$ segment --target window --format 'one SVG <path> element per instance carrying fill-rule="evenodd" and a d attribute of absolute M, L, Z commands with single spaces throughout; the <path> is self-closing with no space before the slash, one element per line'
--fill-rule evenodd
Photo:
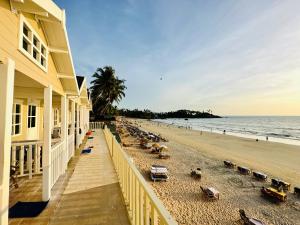
<path fill-rule="evenodd" d="M 27 123 L 28 128 L 32 128 L 36 127 L 36 105 L 29 105 L 28 108 L 28 125 Z"/>
<path fill-rule="evenodd" d="M 22 15 L 21 24 L 21 31 L 20 50 L 36 64 L 46 72 L 47 68 L 47 49 L 44 44 L 39 37 L 35 32 L 29 25 L 25 20 L 23 16 Z"/>
<path fill-rule="evenodd" d="M 59 122 L 59 110 L 58 109 L 54 109 L 54 126 L 57 126 Z"/>
<path fill-rule="evenodd" d="M 15 103 L 14 105 L 13 103 L 13 107 L 12 122 L 12 135 L 16 135 L 21 134 L 21 104 L 17 103 Z"/>

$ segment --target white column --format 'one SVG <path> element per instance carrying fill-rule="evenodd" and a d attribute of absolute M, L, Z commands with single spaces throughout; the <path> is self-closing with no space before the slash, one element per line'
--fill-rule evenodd
<path fill-rule="evenodd" d="M 42 153 L 43 171 L 43 182 L 42 197 L 43 201 L 47 201 L 50 199 L 51 195 L 51 129 L 52 107 L 52 86 L 48 86 L 50 87 L 44 88 L 44 116 L 43 120 L 44 124 L 43 147 Z"/>
<path fill-rule="evenodd" d="M 70 134 L 73 135 L 75 141 L 75 103 L 72 99 L 71 104 L 71 129 Z M 74 150 L 72 155 L 73 157 L 74 155 Z M 74 147 L 76 146 L 71 146 Z"/>
<path fill-rule="evenodd" d="M 79 133 L 79 129 L 80 125 L 79 122 L 80 118 L 79 114 L 80 114 L 79 110 L 80 112 L 79 108 L 79 104 L 77 102 L 76 106 L 77 112 L 76 118 L 77 116 L 76 129 L 76 148 L 79 148 L 80 143 L 81 145 L 81 140 L 80 136 L 81 137 Z"/>
<path fill-rule="evenodd" d="M 90 117 L 89 119 L 90 113 L 89 109 L 87 109 L 87 119 L 88 126 L 89 128 Z"/>
<path fill-rule="evenodd" d="M 80 137 L 81 143 L 83 141 L 84 133 L 84 127 L 83 123 L 84 125 L 83 112 L 83 106 L 80 106 L 80 123 L 81 133 Z"/>
<path fill-rule="evenodd" d="M 9 58 L 6 64 L 0 64 L 0 103 L 1 107 L 0 114 L 0 225 L 7 225 L 8 223 L 9 194 L 9 187 L 10 165 L 11 141 L 12 117 L 13 94 L 14 88 L 15 66 L 15 62 Z"/>
<path fill-rule="evenodd" d="M 67 158 L 68 153 L 67 136 L 67 122 L 68 124 L 67 114 L 68 104 L 66 96 L 64 95 L 65 96 L 61 96 L 61 140 L 64 144 L 62 145 L 64 145 L 63 150 L 64 148 L 63 157 L 63 167 L 61 172 L 62 174 L 67 167 L 68 156 Z"/>

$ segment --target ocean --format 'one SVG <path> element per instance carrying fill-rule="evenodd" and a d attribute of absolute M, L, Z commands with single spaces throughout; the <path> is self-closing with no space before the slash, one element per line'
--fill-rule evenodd
<path fill-rule="evenodd" d="M 300 116 L 229 116 L 221 118 L 199 119 L 158 119 L 153 121 L 157 121 L 178 126 L 189 127 L 195 130 L 213 132 L 218 133 L 222 133 L 225 129 L 227 134 L 242 137 L 265 140 L 267 136 L 269 141 L 278 142 L 287 144 L 300 145 Z"/>

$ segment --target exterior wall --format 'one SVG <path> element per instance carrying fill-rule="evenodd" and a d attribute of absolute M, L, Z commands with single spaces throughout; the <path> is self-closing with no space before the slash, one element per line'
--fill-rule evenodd
<path fill-rule="evenodd" d="M 19 50 L 20 26 L 20 15 L 15 14 L 11 11 L 10 4 L 8 0 L 1 0 L 0 3 L 0 44 L 0 61 L 5 61 L 6 58 L 12 58 L 15 62 L 15 68 L 22 73 L 30 77 L 46 87 L 50 84 L 53 86 L 53 91 L 63 95 L 63 89 L 60 81 L 57 77 L 57 72 L 54 63 L 52 59 L 51 54 L 48 53 L 48 71 L 47 73 L 38 66 L 33 62 Z M 47 46 L 47 42 L 41 26 L 35 19 L 33 15 L 31 14 L 24 13 L 25 20 L 27 21 L 44 42 Z"/>

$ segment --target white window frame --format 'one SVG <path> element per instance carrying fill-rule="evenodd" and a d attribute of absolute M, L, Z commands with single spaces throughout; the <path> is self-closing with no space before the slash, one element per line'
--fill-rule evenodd
<path fill-rule="evenodd" d="M 12 120 L 12 136 L 18 136 L 22 134 L 22 101 L 14 101 L 13 105 Z M 20 117 L 20 119 L 19 123 L 15 123 L 16 114 L 17 115 L 21 116 Z M 15 126 L 18 125 L 19 125 L 19 132 L 17 135 L 15 132 Z M 16 105 L 20 105 L 20 112 L 18 113 L 16 113 Z"/>
<path fill-rule="evenodd" d="M 53 113 L 54 117 L 53 115 L 53 121 L 54 127 L 58 127 L 59 125 L 59 121 L 60 123 L 59 118 L 59 109 L 58 108 L 54 108 Z"/>
<path fill-rule="evenodd" d="M 38 124 L 37 120 L 38 114 L 38 108 L 37 104 L 33 103 L 29 103 L 28 105 L 27 112 L 27 127 L 28 129 L 33 128 L 37 128 Z M 30 111 L 29 110 L 30 106 L 35 106 L 35 116 L 30 115 L 32 114 L 28 112 Z M 31 121 L 33 117 L 35 117 L 35 126 L 33 127 L 31 127 Z M 30 119 L 30 126 L 28 126 L 28 122 Z M 32 113 L 32 110 L 31 111 Z"/>
<path fill-rule="evenodd" d="M 49 53 L 47 45 L 46 45 L 37 33 L 32 27 L 29 22 L 27 22 L 25 18 L 21 13 L 20 16 L 20 20 L 19 41 L 19 51 L 29 58 L 30 60 L 45 72 L 47 73 L 48 71 L 48 53 Z M 28 43 L 29 47 L 29 52 L 24 49 L 23 46 L 23 40 L 24 40 Z M 23 29 L 24 25 L 28 28 L 29 32 L 28 38 L 23 32 Z M 34 38 L 38 40 L 38 46 L 36 47 L 33 42 Z M 34 58 L 33 53 L 34 49 L 38 54 L 37 59 Z M 45 65 L 44 67 L 41 63 L 41 57 L 43 57 L 45 61 Z M 42 46 L 45 50 L 45 52 L 43 55 L 42 52 Z"/>

